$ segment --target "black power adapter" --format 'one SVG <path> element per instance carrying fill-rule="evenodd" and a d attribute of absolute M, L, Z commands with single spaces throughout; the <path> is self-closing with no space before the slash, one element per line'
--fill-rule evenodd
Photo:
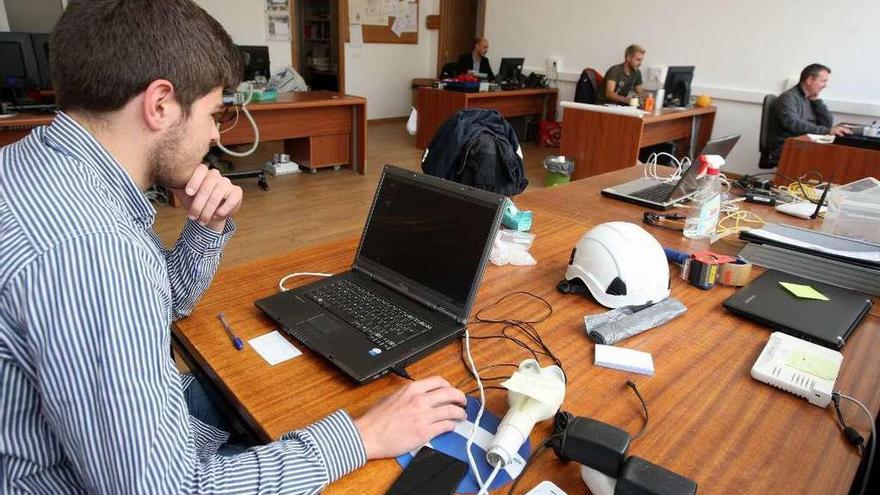
<path fill-rule="evenodd" d="M 630 443 L 630 437 L 627 432 L 616 427 L 590 418 L 573 416 L 567 413 L 561 412 L 556 414 L 555 429 L 558 440 L 553 447 L 560 460 L 567 461 L 571 460 L 594 469 L 612 477 L 616 477 L 626 457 Z"/>
<path fill-rule="evenodd" d="M 614 495 L 695 495 L 698 487 L 697 483 L 691 480 L 636 456 L 632 456 L 625 463 L 618 477 Z"/>
<path fill-rule="evenodd" d="M 573 461 L 617 479 L 614 495 L 696 495 L 697 483 L 691 480 L 636 456 L 626 457 L 631 441 L 630 435 L 624 430 L 591 418 L 575 416 L 566 412 L 558 412 L 555 418 L 554 433 L 550 444 L 561 461 Z"/>

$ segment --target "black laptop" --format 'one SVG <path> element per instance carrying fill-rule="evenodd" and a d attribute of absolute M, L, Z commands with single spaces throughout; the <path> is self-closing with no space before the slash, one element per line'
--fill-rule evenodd
<path fill-rule="evenodd" d="M 723 303 L 724 307 L 733 312 L 779 331 L 834 349 L 841 349 L 855 329 L 871 308 L 872 300 L 866 295 L 836 286 L 773 270 L 768 270 L 749 285 L 741 289 Z M 829 301 L 799 298 L 780 285 L 781 282 L 810 286 L 829 299 Z"/>
<path fill-rule="evenodd" d="M 367 382 L 386 374 L 392 367 L 400 368 L 450 343 L 463 333 L 502 217 L 504 197 L 492 193 L 392 166 L 385 165 L 351 270 L 260 300 L 254 303 L 297 340 L 324 357 L 359 383 Z"/>
<path fill-rule="evenodd" d="M 645 206 L 659 210 L 666 210 L 696 193 L 699 183 L 697 179 L 699 175 L 700 167 L 694 164 L 685 171 L 677 182 L 663 182 L 654 178 L 644 177 L 601 190 L 602 195 L 616 199 Z M 698 155 L 719 155 L 725 159 L 740 138 L 739 134 L 722 137 L 708 142 Z"/>

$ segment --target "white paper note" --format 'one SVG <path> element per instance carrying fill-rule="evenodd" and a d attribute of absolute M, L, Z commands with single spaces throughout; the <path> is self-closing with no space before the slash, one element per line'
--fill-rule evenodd
<path fill-rule="evenodd" d="M 607 345 L 595 344 L 595 364 L 599 366 L 653 376 L 654 372 L 654 368 L 652 356 L 650 353 L 624 348 Z"/>
<path fill-rule="evenodd" d="M 251 347 L 272 366 L 288 360 L 300 355 L 302 353 L 295 347 L 280 333 L 276 330 L 250 340 L 248 342 Z"/>

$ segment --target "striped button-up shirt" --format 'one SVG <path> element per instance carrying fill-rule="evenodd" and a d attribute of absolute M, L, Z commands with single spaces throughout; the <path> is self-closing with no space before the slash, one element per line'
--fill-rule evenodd
<path fill-rule="evenodd" d="M 365 463 L 365 451 L 354 423 L 342 410 L 306 428 L 286 434 L 280 440 L 233 457 L 220 457 L 216 452 L 229 435 L 189 416 L 184 396 L 187 378 L 179 374 L 169 353 L 171 320 L 188 314 L 214 275 L 222 250 L 234 230 L 231 219 L 221 235 L 188 220 L 174 248 L 166 249 L 152 229 L 155 211 L 120 164 L 75 120 L 61 113 L 50 126 L 37 128 L 23 140 L 0 149 L 0 416 L 0 493 L 312 493 Z"/>

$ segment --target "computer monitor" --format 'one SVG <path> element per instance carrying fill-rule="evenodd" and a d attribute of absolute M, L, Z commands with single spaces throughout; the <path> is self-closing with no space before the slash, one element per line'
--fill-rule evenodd
<path fill-rule="evenodd" d="M 23 89 L 39 82 L 39 71 L 30 33 L 0 32 L 0 88 L 11 89 Z"/>
<path fill-rule="evenodd" d="M 663 106 L 670 107 L 687 107 L 690 102 L 690 89 L 694 73 L 695 66 L 670 66 L 668 69 L 664 86 L 665 96 Z"/>
<path fill-rule="evenodd" d="M 501 61 L 497 77 L 497 82 L 519 82 L 524 62 L 524 58 L 502 58 Z"/>
<path fill-rule="evenodd" d="M 48 90 L 52 89 L 52 86 L 49 69 L 49 39 L 50 35 L 46 33 L 33 33 L 31 37 L 38 65 L 39 77 L 38 85 L 43 89 Z"/>
<path fill-rule="evenodd" d="M 244 69 L 243 81 L 253 81 L 257 75 L 261 75 L 267 79 L 271 77 L 270 70 L 270 63 L 268 46 L 237 46 L 242 53 Z"/>

